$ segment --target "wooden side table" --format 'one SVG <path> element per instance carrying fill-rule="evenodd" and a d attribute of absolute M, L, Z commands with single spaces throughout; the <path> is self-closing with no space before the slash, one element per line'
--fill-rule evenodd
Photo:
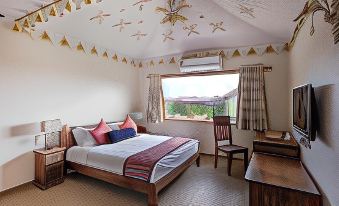
<path fill-rule="evenodd" d="M 55 149 L 45 150 L 34 150 L 35 156 L 35 179 L 32 183 L 41 189 L 44 190 L 59 184 L 63 182 L 64 180 L 64 153 L 66 149 L 67 148 L 53 148 Z"/>

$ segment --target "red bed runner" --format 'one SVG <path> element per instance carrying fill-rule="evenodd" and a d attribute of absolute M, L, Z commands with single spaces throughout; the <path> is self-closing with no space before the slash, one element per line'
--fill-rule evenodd
<path fill-rule="evenodd" d="M 152 175 L 153 170 L 156 164 L 165 156 L 191 140 L 188 138 L 174 137 L 170 139 L 155 146 L 133 155 L 126 159 L 123 172 L 124 176 L 132 177 L 143 180 L 149 182 Z"/>

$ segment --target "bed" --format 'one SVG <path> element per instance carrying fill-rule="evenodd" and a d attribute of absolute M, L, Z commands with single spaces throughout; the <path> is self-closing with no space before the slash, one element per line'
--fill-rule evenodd
<path fill-rule="evenodd" d="M 103 145 L 92 147 L 81 147 L 77 146 L 73 136 L 72 131 L 75 127 L 70 128 L 66 126 L 63 129 L 61 137 L 61 146 L 66 148 L 66 168 L 91 177 L 98 179 L 126 188 L 148 194 L 148 206 L 154 206 L 158 205 L 158 193 L 195 162 L 199 165 L 200 160 L 199 153 L 199 141 L 191 139 L 179 146 L 159 160 L 152 169 L 151 174 L 147 180 L 126 175 L 128 174 L 125 170 L 127 160 L 136 155 L 140 155 L 148 149 L 174 139 L 173 137 L 144 134 L 140 134 L 136 137 L 113 144 Z M 93 125 L 81 126 L 90 129 Z"/>

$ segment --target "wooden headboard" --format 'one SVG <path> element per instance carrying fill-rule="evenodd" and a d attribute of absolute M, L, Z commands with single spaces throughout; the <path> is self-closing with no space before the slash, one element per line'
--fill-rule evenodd
<path fill-rule="evenodd" d="M 67 149 L 71 148 L 72 147 L 77 145 L 73 135 L 72 130 L 78 127 L 80 127 L 88 129 L 94 128 L 98 125 L 96 124 L 92 124 L 94 125 L 76 126 L 69 127 L 68 125 L 64 125 L 62 129 L 60 143 L 60 147 L 64 147 Z M 123 122 L 124 121 L 120 121 L 116 122 L 107 122 L 107 124 L 110 124 Z"/>

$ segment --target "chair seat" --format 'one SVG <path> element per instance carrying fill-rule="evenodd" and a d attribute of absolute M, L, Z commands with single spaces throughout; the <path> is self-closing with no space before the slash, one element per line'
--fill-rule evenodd
<path fill-rule="evenodd" d="M 242 153 L 247 150 L 249 149 L 241 146 L 233 145 L 221 145 L 223 146 L 218 146 L 218 150 L 222 151 L 226 153 Z"/>

